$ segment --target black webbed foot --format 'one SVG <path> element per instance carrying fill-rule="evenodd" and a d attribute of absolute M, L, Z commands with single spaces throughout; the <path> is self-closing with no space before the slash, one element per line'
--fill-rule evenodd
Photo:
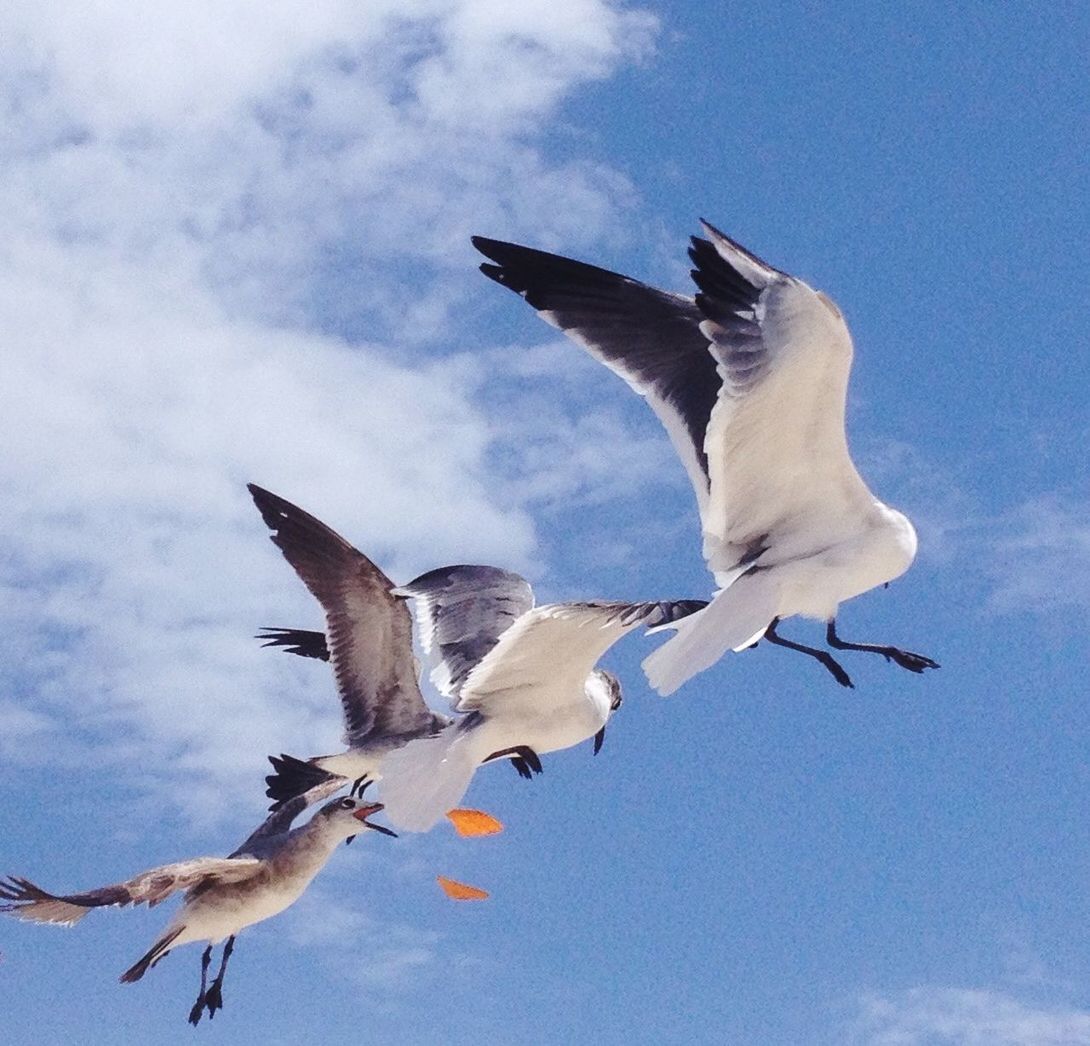
<path fill-rule="evenodd" d="M 197 1000 L 191 1009 L 188 1017 L 188 1021 L 192 1026 L 196 1027 L 199 1023 L 204 1011 L 206 997 L 202 994 Z"/>
<path fill-rule="evenodd" d="M 940 668 L 939 663 L 923 655 L 893 647 L 890 647 L 883 651 L 888 660 L 892 660 L 901 667 L 918 674 L 929 668 Z"/>
<path fill-rule="evenodd" d="M 515 756 L 510 759 L 511 763 L 521 777 L 528 780 L 533 778 L 533 773 L 526 761 L 520 756 Z"/>
<path fill-rule="evenodd" d="M 827 643 L 837 649 L 877 653 L 883 656 L 888 662 L 895 663 L 901 667 L 918 674 L 929 668 L 941 667 L 936 661 L 923 655 L 886 645 L 859 643 L 844 640 L 836 633 L 835 619 L 827 624 Z"/>
<path fill-rule="evenodd" d="M 215 1011 L 223 1009 L 222 986 L 219 980 L 215 980 L 209 988 L 205 1002 L 205 1005 L 210 1019 L 214 1018 Z"/>

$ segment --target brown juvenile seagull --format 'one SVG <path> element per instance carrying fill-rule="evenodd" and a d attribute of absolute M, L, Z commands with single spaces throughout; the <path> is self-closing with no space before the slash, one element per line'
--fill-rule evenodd
<path fill-rule="evenodd" d="M 307 804 L 301 797 L 272 814 L 228 858 L 201 857 L 153 868 L 127 881 L 78 894 L 52 895 L 23 877 L 0 881 L 0 897 L 10 903 L 0 905 L 0 910 L 23 920 L 73 926 L 93 908 L 105 906 L 156 905 L 177 891 L 185 891 L 182 907 L 148 952 L 119 977 L 122 983 L 133 983 L 177 946 L 196 941 L 209 942 L 202 956 L 200 992 L 188 1018 L 195 1026 L 206 1009 L 210 1018 L 223 1006 L 222 983 L 235 938 L 242 929 L 280 913 L 296 901 L 326 863 L 338 844 L 369 828 L 391 836 L 391 830 L 365 820 L 384 806 L 349 796 L 326 803 L 304 826 L 292 829 L 290 825 Z M 219 969 L 211 985 L 207 981 L 213 946 L 226 940 Z"/>

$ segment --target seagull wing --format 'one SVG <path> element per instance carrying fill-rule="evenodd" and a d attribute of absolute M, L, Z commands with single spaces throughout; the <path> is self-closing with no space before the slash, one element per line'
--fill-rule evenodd
<path fill-rule="evenodd" d="M 287 833 L 291 828 L 293 822 L 317 797 L 305 793 L 287 800 L 274 811 L 268 815 L 265 819 L 229 857 L 234 858 L 245 856 L 260 856 L 269 849 L 270 840 Z M 338 787 L 343 786 L 343 781 L 336 781 Z"/>
<path fill-rule="evenodd" d="M 326 615 L 326 638 L 344 714 L 347 744 L 358 747 L 373 737 L 425 733 L 442 725 L 424 701 L 418 685 L 412 649 L 412 619 L 404 600 L 392 594 L 394 585 L 376 565 L 322 522 L 287 501 L 251 483 L 248 487 L 264 520 L 273 533 L 271 538 L 321 605 Z"/>
<path fill-rule="evenodd" d="M 705 605 L 697 600 L 655 603 L 593 602 L 542 605 L 523 615 L 499 640 L 465 679 L 456 708 L 460 712 L 480 711 L 487 715 L 497 712 L 541 711 L 553 696 L 581 693 L 588 677 L 603 654 L 624 635 L 641 625 L 651 628 L 662 626 Z"/>
<path fill-rule="evenodd" d="M 482 264 L 481 272 L 519 294 L 550 324 L 557 327 L 621 377 L 645 399 L 662 422 L 689 475 L 702 514 L 708 498 L 708 464 L 705 452 L 705 433 L 718 396 L 719 382 L 707 339 L 699 329 L 705 317 L 692 298 L 662 291 L 608 270 L 522 246 L 474 236 L 473 245 L 497 264 Z"/>
<path fill-rule="evenodd" d="M 0 898 L 10 903 L 0 905 L 0 910 L 25 920 L 73 926 L 93 908 L 104 906 L 155 905 L 177 891 L 198 887 L 241 882 L 253 876 L 264 862 L 252 857 L 238 857 L 226 858 L 202 857 L 158 867 L 144 872 L 130 880 L 86 892 L 67 895 L 52 895 L 25 878 L 12 877 L 0 883 Z"/>
<path fill-rule="evenodd" d="M 430 678 L 441 693 L 456 700 L 467 676 L 496 644 L 502 635 L 533 607 L 533 592 L 528 582 L 518 574 L 490 566 L 456 565 L 430 571 L 395 591 L 413 599 L 422 646 L 431 666 Z"/>
<path fill-rule="evenodd" d="M 874 501 L 850 460 L 844 426 L 845 403 L 852 356 L 851 338 L 840 312 L 830 300 L 799 280 L 770 267 L 705 222 L 708 240 L 694 238 L 690 254 L 695 265 L 692 275 L 700 290 L 695 302 L 704 318 L 700 325 L 717 364 L 719 393 L 705 434 L 711 495 L 702 514 L 706 558 L 722 584 L 748 564 L 767 565 L 761 558 L 770 541 L 780 544 L 771 561 L 815 551 L 853 526 Z M 801 547 L 789 547 L 793 531 Z"/>

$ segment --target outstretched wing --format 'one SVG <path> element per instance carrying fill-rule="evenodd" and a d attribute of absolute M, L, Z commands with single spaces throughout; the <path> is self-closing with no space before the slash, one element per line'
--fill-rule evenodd
<path fill-rule="evenodd" d="M 481 264 L 481 272 L 520 295 L 549 323 L 566 334 L 621 377 L 645 399 L 662 422 L 691 479 L 701 513 L 708 499 L 708 464 L 705 452 L 705 433 L 719 390 L 716 365 L 699 324 L 705 318 L 692 298 L 663 291 L 611 271 L 527 247 L 474 236 L 473 245 L 496 264 Z"/>
<path fill-rule="evenodd" d="M 850 460 L 844 428 L 845 401 L 852 356 L 851 339 L 840 312 L 830 300 L 799 280 L 767 265 L 705 222 L 708 240 L 694 238 L 690 255 L 696 267 L 692 275 L 700 290 L 695 302 L 705 318 L 700 325 L 716 361 L 720 388 L 704 440 L 711 479 L 709 503 L 702 513 L 706 559 L 720 576 L 750 562 L 763 566 L 764 545 L 788 534 L 804 518 L 807 529 L 826 537 L 853 525 L 874 501 Z"/>
<path fill-rule="evenodd" d="M 317 789 L 313 789 L 303 794 L 291 798 L 278 805 L 276 810 L 269 814 L 263 822 L 229 855 L 232 859 L 247 855 L 257 857 L 262 856 L 270 847 L 270 842 L 290 830 L 293 822 L 308 806 L 343 786 L 344 782 L 337 779 L 334 787 L 329 787 L 319 795 Z"/>
<path fill-rule="evenodd" d="M 424 701 L 418 685 L 412 649 L 412 620 L 404 600 L 392 594 L 394 584 L 375 564 L 323 523 L 291 503 L 251 483 L 248 487 L 275 543 L 325 611 L 327 643 L 344 712 L 347 744 L 358 747 L 373 737 L 426 733 L 440 725 Z"/>
<path fill-rule="evenodd" d="M 705 222 L 706 240 L 694 238 L 691 253 L 698 293 L 694 299 L 657 290 L 622 275 L 524 247 L 478 237 L 472 242 L 497 264 L 481 266 L 483 273 L 524 297 L 539 313 L 621 376 L 645 399 L 662 421 L 694 485 L 705 537 L 705 557 L 722 584 L 729 584 L 741 566 L 757 562 L 769 538 L 791 530 L 794 520 L 805 517 L 808 528 L 834 534 L 857 521 L 872 499 L 850 460 L 844 433 L 844 408 L 853 347 L 845 324 L 833 302 L 794 277 L 777 270 Z"/>
<path fill-rule="evenodd" d="M 413 598 L 422 645 L 432 667 L 430 676 L 438 691 L 456 700 L 467 676 L 495 645 L 502 635 L 533 607 L 533 594 L 530 584 L 518 574 L 490 566 L 456 565 L 430 571 L 396 590 L 398 594 Z"/>
<path fill-rule="evenodd" d="M 573 690 L 581 693 L 588 677 L 603 654 L 620 638 L 639 626 L 660 627 L 704 607 L 704 601 L 691 601 L 638 603 L 616 602 L 563 603 L 540 606 L 525 614 L 502 637 L 464 681 L 457 711 L 514 712 L 520 707 L 540 712 L 556 694 L 566 698 Z"/>
<path fill-rule="evenodd" d="M 262 864 L 260 860 L 250 857 L 215 858 L 201 857 L 148 870 L 130 880 L 86 892 L 67 895 L 53 895 L 26 879 L 14 876 L 0 882 L 0 898 L 10 903 L 0 905 L 0 911 L 24 920 L 73 926 L 93 908 L 105 906 L 156 905 L 173 893 L 200 885 L 237 883 L 249 879 Z"/>

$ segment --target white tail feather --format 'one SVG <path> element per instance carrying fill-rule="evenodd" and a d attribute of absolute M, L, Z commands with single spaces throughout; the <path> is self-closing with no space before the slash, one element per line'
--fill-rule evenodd
<path fill-rule="evenodd" d="M 395 827 L 408 831 L 427 832 L 451 809 L 457 806 L 467 789 L 478 764 L 469 733 L 456 727 L 449 727 L 436 736 L 413 741 L 385 756 L 382 766 L 381 799 L 385 807 L 385 815 Z"/>
<path fill-rule="evenodd" d="M 705 609 L 677 622 L 677 634 L 644 659 L 642 664 L 650 684 L 659 694 L 666 696 L 673 693 L 690 678 L 714 664 L 729 650 L 743 648 L 758 640 L 777 613 L 781 586 L 773 571 L 757 571 L 743 575 L 728 588 L 719 592 Z"/>

